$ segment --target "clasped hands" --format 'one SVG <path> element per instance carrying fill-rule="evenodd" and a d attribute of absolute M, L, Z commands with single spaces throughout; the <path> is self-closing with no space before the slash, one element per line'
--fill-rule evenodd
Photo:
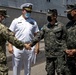
<path fill-rule="evenodd" d="M 76 49 L 68 49 L 66 51 L 65 49 L 65 53 L 70 57 L 73 57 L 76 53 Z"/>
<path fill-rule="evenodd" d="M 29 43 L 30 44 L 25 44 L 25 48 L 28 50 L 31 50 L 31 44 Z"/>

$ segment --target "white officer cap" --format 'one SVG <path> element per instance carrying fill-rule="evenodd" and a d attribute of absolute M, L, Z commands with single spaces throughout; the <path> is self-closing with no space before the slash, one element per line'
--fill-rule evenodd
<path fill-rule="evenodd" d="M 21 9 L 25 9 L 27 11 L 32 11 L 32 8 L 33 4 L 31 3 L 25 3 L 21 5 Z"/>

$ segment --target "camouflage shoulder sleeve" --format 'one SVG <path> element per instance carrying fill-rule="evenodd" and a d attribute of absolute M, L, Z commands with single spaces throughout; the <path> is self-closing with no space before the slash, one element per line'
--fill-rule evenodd
<path fill-rule="evenodd" d="M 1 24 L 0 27 L 0 32 L 4 39 L 5 39 L 13 45 L 15 45 L 17 48 L 22 49 L 24 45 L 24 43 L 22 43 L 22 42 L 17 40 L 17 38 L 15 38 L 14 33 L 9 30 L 7 26 L 6 28 L 5 26 Z"/>
<path fill-rule="evenodd" d="M 64 25 L 64 24 L 60 22 L 61 25 L 64 32 L 65 31 L 66 33 L 67 29 L 66 31 L 66 25 Z"/>
<path fill-rule="evenodd" d="M 33 39 L 31 43 L 31 46 L 33 46 L 42 39 L 44 38 L 45 31 L 43 26 L 42 28 L 36 35 Z"/>
<path fill-rule="evenodd" d="M 67 32 L 66 25 L 62 24 L 64 23 L 59 22 L 59 24 L 60 24 L 63 31 L 63 35 L 62 36 L 64 40 L 65 38 L 65 42 L 67 37 Z"/>

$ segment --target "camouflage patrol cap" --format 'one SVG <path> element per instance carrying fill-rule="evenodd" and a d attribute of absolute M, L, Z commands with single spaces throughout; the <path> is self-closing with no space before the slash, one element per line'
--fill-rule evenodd
<path fill-rule="evenodd" d="M 0 15 L 2 15 L 6 18 L 10 16 L 8 15 L 7 14 L 7 10 L 5 9 L 0 9 Z"/>
<path fill-rule="evenodd" d="M 47 12 L 47 16 L 56 15 L 58 15 L 57 10 L 58 9 L 49 9 Z"/>
<path fill-rule="evenodd" d="M 27 11 L 32 11 L 32 8 L 33 4 L 31 3 L 26 3 L 21 5 L 21 9 L 25 9 Z"/>
<path fill-rule="evenodd" d="M 76 9 L 76 4 L 72 5 L 67 5 L 67 9 L 66 12 L 68 12 Z"/>

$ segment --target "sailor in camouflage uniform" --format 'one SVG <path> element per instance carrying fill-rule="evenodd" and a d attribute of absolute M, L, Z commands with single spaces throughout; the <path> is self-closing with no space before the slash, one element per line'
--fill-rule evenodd
<path fill-rule="evenodd" d="M 68 7 L 67 13 L 67 17 L 70 21 L 67 23 L 66 27 L 68 32 L 66 33 L 68 34 L 67 41 L 67 50 L 65 51 L 66 53 L 67 63 L 68 69 L 69 67 L 69 72 L 67 73 L 71 73 L 66 75 L 76 75 L 76 5 L 68 5 L 67 9 Z"/>
<path fill-rule="evenodd" d="M 65 55 L 64 51 L 66 47 L 65 41 L 66 39 L 66 29 L 63 24 L 57 21 L 57 17 L 58 13 L 57 15 L 57 10 L 55 9 L 50 10 L 52 9 L 48 10 L 47 17 L 47 19 L 49 23 L 48 23 L 45 25 L 44 25 L 42 29 L 32 41 L 31 44 L 28 45 L 33 46 L 34 45 L 42 39 L 44 38 L 45 48 L 46 63 L 46 67 L 47 75 L 55 75 L 55 69 L 58 75 L 66 75 L 65 72 Z"/>
<path fill-rule="evenodd" d="M 4 18 L 8 17 L 8 16 L 5 9 L 0 9 L 0 75 L 8 75 L 8 69 L 6 59 L 7 59 L 6 56 L 6 39 L 8 41 L 17 47 L 17 48 L 22 49 L 24 48 L 22 47 L 26 47 L 26 44 L 23 43 L 17 40 L 14 36 L 13 32 L 12 32 L 6 27 L 1 23 L 4 19 Z"/>

